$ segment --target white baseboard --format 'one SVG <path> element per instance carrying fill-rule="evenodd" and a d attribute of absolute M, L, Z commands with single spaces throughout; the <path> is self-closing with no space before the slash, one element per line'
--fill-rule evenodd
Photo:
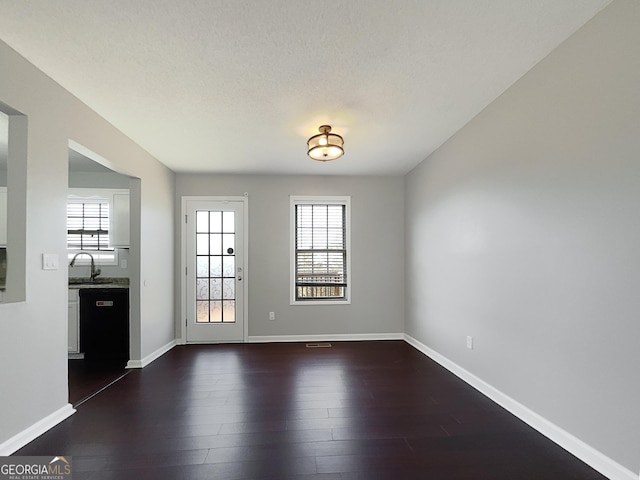
<path fill-rule="evenodd" d="M 492 386 L 409 335 L 405 334 L 404 339 L 415 348 L 491 399 L 523 421 L 572 454 L 611 480 L 638 480 L 638 476 L 630 470 L 626 468 L 553 423 L 538 414 Z"/>
<path fill-rule="evenodd" d="M 164 354 L 173 348 L 177 345 L 177 341 L 175 339 L 140 360 L 128 360 L 126 367 L 128 369 L 140 369 L 145 367 Z"/>
<path fill-rule="evenodd" d="M 382 333 L 378 334 L 333 334 L 309 335 L 255 336 L 250 336 L 245 340 L 249 343 L 267 343 L 290 342 L 315 342 L 338 341 L 361 341 L 384 340 L 404 340 L 404 334 L 400 333 Z"/>
<path fill-rule="evenodd" d="M 0 445 L 0 456 L 7 456 L 12 454 L 47 431 L 55 426 L 77 411 L 73 408 L 71 404 L 66 404 L 65 406 L 56 411 L 19 433 L 15 435 Z"/>

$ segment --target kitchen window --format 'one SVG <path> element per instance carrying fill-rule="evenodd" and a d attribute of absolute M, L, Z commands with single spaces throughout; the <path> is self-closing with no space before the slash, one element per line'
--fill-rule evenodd
<path fill-rule="evenodd" d="M 107 265 L 117 265 L 118 261 L 116 249 L 111 246 L 110 238 L 111 212 L 112 195 L 77 191 L 69 196 L 67 202 L 67 239 L 68 261 L 72 260 L 76 254 L 83 251 L 92 255 L 96 264 Z M 86 255 L 81 255 L 76 258 L 75 265 L 90 265 L 90 258 Z"/>
<path fill-rule="evenodd" d="M 349 223 L 350 197 L 320 197 L 292 196 L 290 201 L 291 219 L 291 304 L 350 304 L 350 232 Z"/>
<path fill-rule="evenodd" d="M 74 250 L 109 250 L 109 204 L 106 202 L 71 202 L 67 203 L 67 224 L 68 226 L 67 237 L 68 248 Z"/>

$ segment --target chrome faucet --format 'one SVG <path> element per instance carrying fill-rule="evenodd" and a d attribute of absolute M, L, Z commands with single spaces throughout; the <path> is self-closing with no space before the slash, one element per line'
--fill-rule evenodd
<path fill-rule="evenodd" d="M 84 254 L 89 256 L 91 260 L 91 265 L 90 282 L 93 283 L 96 279 L 97 276 L 101 274 L 101 270 L 98 268 L 96 268 L 94 258 L 90 253 L 86 252 L 80 252 L 76 254 L 75 254 L 71 261 L 69 265 L 71 267 L 73 267 L 78 256 Z"/>

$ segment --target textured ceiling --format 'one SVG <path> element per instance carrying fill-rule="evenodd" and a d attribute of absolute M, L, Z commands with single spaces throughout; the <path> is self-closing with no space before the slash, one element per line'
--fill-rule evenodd
<path fill-rule="evenodd" d="M 605 6 L 610 0 L 270 0 L 63 0 L 0 0 L 0 38 L 175 171 L 298 174 L 403 174 L 418 164 L 545 56 Z M 345 138 L 345 156 L 335 162 L 317 163 L 306 157 L 306 140 L 325 122 Z"/>

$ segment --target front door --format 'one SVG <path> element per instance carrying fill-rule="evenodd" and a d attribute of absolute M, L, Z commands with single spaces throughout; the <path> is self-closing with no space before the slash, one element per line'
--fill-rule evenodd
<path fill-rule="evenodd" d="M 239 342 L 244 341 L 244 310 L 243 306 L 244 294 L 244 248 L 243 229 L 244 201 L 232 201 L 203 200 L 186 200 L 186 302 L 187 306 L 186 341 L 194 343 Z"/>

